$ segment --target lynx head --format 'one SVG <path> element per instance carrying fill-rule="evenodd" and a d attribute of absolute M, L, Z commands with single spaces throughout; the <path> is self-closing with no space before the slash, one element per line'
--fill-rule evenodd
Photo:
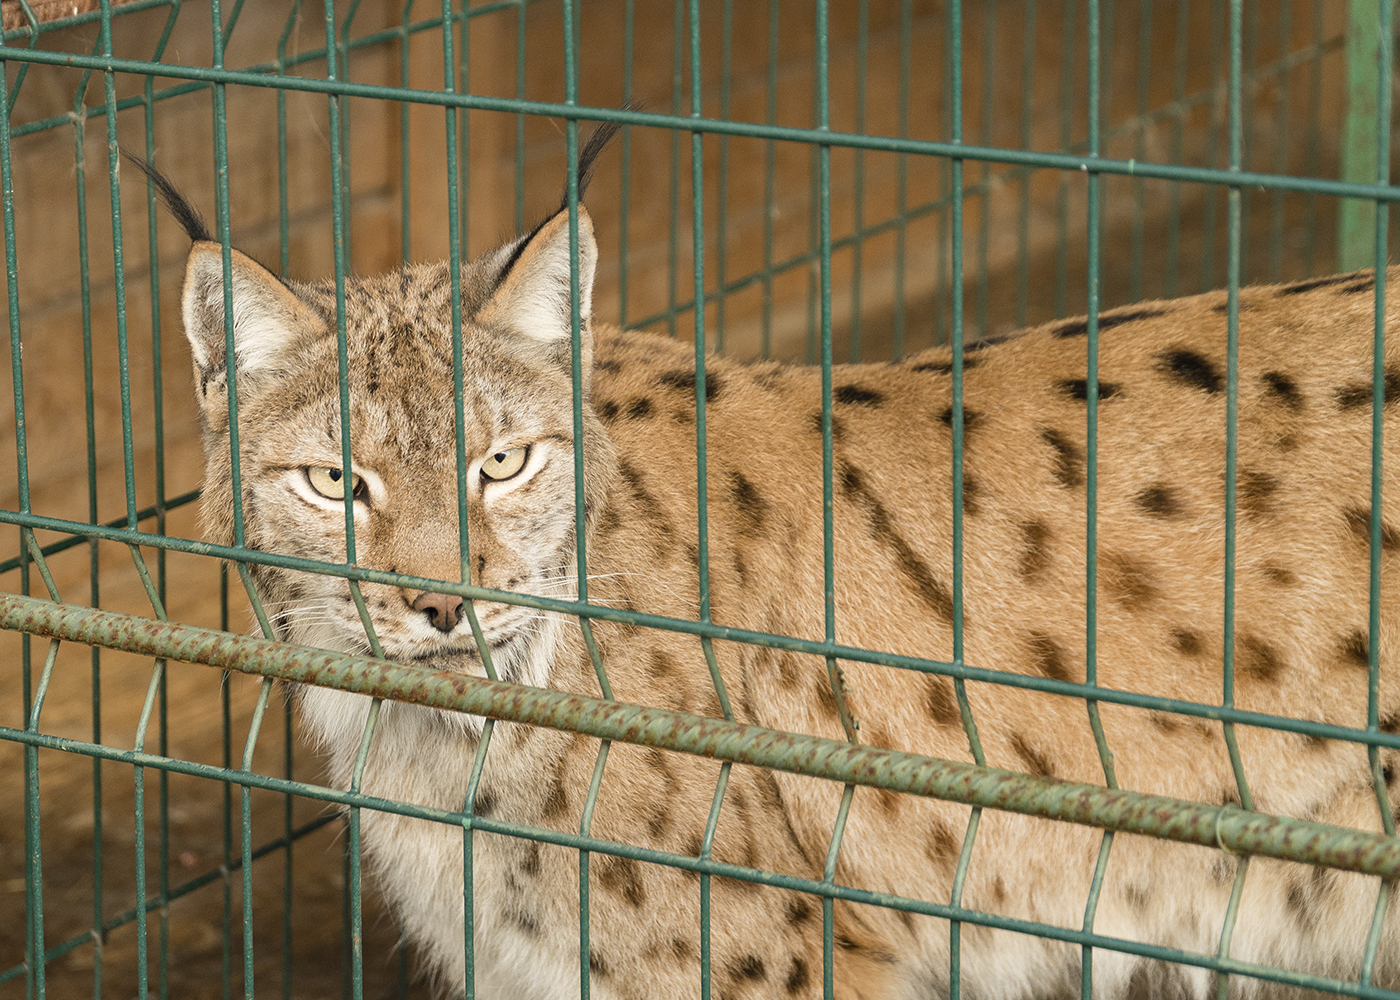
<path fill-rule="evenodd" d="M 352 562 L 358 567 L 547 596 L 572 596 L 576 552 L 569 211 L 563 207 L 528 234 L 461 267 L 461 427 L 458 422 L 454 368 L 452 283 L 448 264 L 406 265 L 384 276 L 344 279 L 344 356 L 339 340 L 335 281 L 285 282 L 239 251 L 231 251 L 227 274 L 223 249 L 165 179 L 145 168 L 193 240 L 183 292 L 183 319 L 192 354 L 207 457 L 202 509 L 208 536 L 223 545 L 236 543 L 233 450 L 237 448 L 243 542 L 251 549 L 344 564 L 353 528 Z M 366 581 L 360 585 L 374 630 L 389 658 L 480 674 L 481 662 L 460 597 Z M 253 566 L 254 584 L 280 639 L 351 652 L 371 649 L 348 583 L 338 577 L 265 566 Z M 475 609 L 500 677 L 543 685 L 555 623 L 531 608 L 479 601 Z M 589 215 L 579 206 L 577 255 L 586 450 L 585 494 L 591 522 L 602 506 L 613 467 L 611 444 L 589 405 L 590 299 L 597 251 Z M 580 156 L 580 188 L 610 132 L 599 129 Z M 350 468 L 344 467 L 341 366 L 347 369 Z M 236 442 L 230 407 L 229 380 L 236 386 Z M 469 553 L 458 546 L 461 520 L 468 528 Z M 459 434 L 465 461 L 459 496 Z"/>

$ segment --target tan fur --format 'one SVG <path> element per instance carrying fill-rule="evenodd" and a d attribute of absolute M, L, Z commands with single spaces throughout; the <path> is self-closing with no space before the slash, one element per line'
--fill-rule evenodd
<path fill-rule="evenodd" d="M 1360 273 L 1327 281 L 1243 290 L 1240 301 L 1236 705 L 1357 728 L 1366 725 L 1367 521 L 1370 483 L 1371 275 Z M 1100 685 L 1205 703 L 1222 698 L 1226 296 L 1217 293 L 1104 314 L 1099 361 L 1097 666 Z M 1067 320 L 965 355 L 965 662 L 981 667 L 1082 682 L 1085 675 L 1086 338 Z M 464 399 L 472 584 L 573 597 L 574 472 L 566 214 L 462 270 Z M 936 350 L 894 363 L 834 370 L 836 640 L 940 661 L 952 658 L 951 356 Z M 352 449 L 367 492 L 355 515 L 358 565 L 459 581 L 449 275 L 439 264 L 346 282 Z M 683 345 L 595 325 L 582 304 L 590 600 L 693 621 L 699 612 L 693 351 Z M 823 637 L 821 398 L 818 369 L 707 360 L 710 607 L 717 624 L 815 639 Z M 284 323 L 282 344 L 265 343 L 238 367 L 246 532 L 250 547 L 341 562 L 346 557 L 343 506 L 309 495 L 303 469 L 341 465 L 333 286 L 280 284 L 240 263 L 234 306 Z M 570 849 L 477 832 L 473 863 L 477 997 L 575 997 L 579 993 L 578 854 Z M 590 863 L 591 984 L 594 998 L 699 995 L 699 879 L 683 871 L 594 854 Z M 1257 860 L 1249 870 L 1231 955 L 1344 978 L 1357 976 L 1377 886 L 1374 879 Z M 1101 934 L 1214 954 L 1236 862 L 1214 851 L 1121 835 L 1114 841 L 1094 928 Z M 1098 831 L 989 811 L 980 818 L 962 903 L 1007 916 L 1078 929 L 1101 839 Z M 822 908 L 817 898 L 717 877 L 712 884 L 715 996 L 820 997 Z M 462 991 L 462 830 L 366 811 L 364 847 L 411 940 L 449 993 Z M 970 811 L 960 806 L 858 788 L 835 877 L 844 884 L 946 903 Z M 735 766 L 729 781 L 712 856 L 754 868 L 819 879 L 842 789 L 822 781 Z M 720 767 L 710 760 L 615 744 L 608 755 L 591 834 L 631 844 L 697 855 Z M 1380 830 L 1364 749 L 1261 729 L 1238 728 L 1239 749 L 1257 810 Z M 569 733 L 496 726 L 476 809 L 496 820 L 576 834 L 600 745 Z M 932 918 L 836 903 L 835 995 L 866 998 L 943 996 L 949 991 L 949 924 Z M 1120 787 L 1211 802 L 1238 795 L 1220 724 L 1103 704 L 1100 710 Z M 1104 778 L 1084 701 L 972 683 L 967 692 L 989 765 L 1102 784 Z M 456 811 L 462 806 L 480 725 L 448 714 L 386 704 L 365 773 L 364 791 Z M 864 743 L 971 761 L 950 680 L 847 662 L 848 699 Z M 821 659 L 716 641 L 719 669 L 740 722 L 845 738 Z M 716 716 L 721 714 L 698 639 L 599 621 L 593 628 L 617 699 Z M 1079 995 L 1080 948 L 963 924 L 961 995 L 980 999 Z M 577 624 L 497 602 L 476 605 L 502 678 L 595 695 L 600 690 Z M 335 577 L 259 569 L 255 579 L 284 639 L 358 652 L 369 648 L 345 583 Z M 205 508 L 213 538 L 232 539 L 221 313 L 186 308 L 204 399 L 209 461 Z M 387 656 L 481 674 L 467 622 L 444 635 L 411 606 L 421 591 L 366 584 L 362 589 Z M 1214 995 L 1210 973 L 1101 950 L 1093 958 L 1096 996 Z M 367 699 L 304 688 L 303 718 L 341 786 L 348 784 Z M 1393 453 L 1385 465 L 1380 717 L 1395 721 L 1397 486 Z M 186 302 L 218 301 L 217 246 L 195 245 Z M 485 457 L 523 444 L 533 450 L 519 481 L 486 485 L 476 471 Z M 1399 975 L 1395 919 L 1386 922 L 1375 979 L 1393 985 Z M 1277 986 L 1235 976 L 1235 995 L 1279 995 Z M 595 249 L 582 213 L 580 271 L 591 276 Z M 1388 406 L 1386 441 L 1400 431 Z"/>

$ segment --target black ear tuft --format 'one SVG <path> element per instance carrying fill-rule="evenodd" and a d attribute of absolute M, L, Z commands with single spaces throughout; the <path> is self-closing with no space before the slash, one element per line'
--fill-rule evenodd
<path fill-rule="evenodd" d="M 180 224 L 193 243 L 214 241 L 202 216 L 180 193 L 171 181 L 144 159 L 122 147 L 122 155 L 148 178 L 153 183 L 166 207 Z"/>
<path fill-rule="evenodd" d="M 577 175 L 578 198 L 582 200 L 589 184 L 596 159 L 620 130 L 620 124 L 612 120 L 598 124 L 578 154 Z M 560 202 L 560 212 L 568 208 L 568 193 L 566 188 Z M 623 109 L 631 110 L 630 104 Z"/>

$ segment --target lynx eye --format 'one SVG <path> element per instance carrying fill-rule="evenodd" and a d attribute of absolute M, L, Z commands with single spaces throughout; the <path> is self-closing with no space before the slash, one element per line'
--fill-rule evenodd
<path fill-rule="evenodd" d="M 524 466 L 529 454 L 528 445 L 493 454 L 485 459 L 481 467 L 481 473 L 487 480 L 498 481 L 507 480 L 518 474 Z"/>
<path fill-rule="evenodd" d="M 306 472 L 307 479 L 314 490 L 324 497 L 334 500 L 343 500 L 345 493 L 345 477 L 342 469 L 329 467 L 307 467 Z M 362 495 L 364 486 L 362 477 L 356 474 L 351 474 L 351 491 L 357 496 Z"/>

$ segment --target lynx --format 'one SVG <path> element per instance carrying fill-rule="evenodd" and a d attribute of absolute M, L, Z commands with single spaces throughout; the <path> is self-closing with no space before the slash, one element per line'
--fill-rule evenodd
<path fill-rule="evenodd" d="M 574 434 L 568 209 L 460 269 L 470 584 L 562 599 L 576 596 L 575 447 L 582 446 L 589 597 L 594 603 L 694 621 L 699 613 L 695 362 L 691 346 L 607 326 L 590 311 L 597 248 L 586 208 L 576 224 L 584 439 Z M 343 469 L 334 283 L 283 281 L 234 250 L 231 293 L 246 545 L 336 563 L 346 559 L 344 490 L 352 490 L 358 565 L 460 582 L 450 276 L 447 264 L 416 265 L 344 282 L 353 468 Z M 1239 293 L 1235 700 L 1239 707 L 1359 728 L 1366 726 L 1374 275 L 1360 272 Z M 1215 293 L 1112 310 L 1098 317 L 1097 672 L 1100 685 L 1210 704 L 1222 699 L 1227 295 Z M 1086 320 L 1073 318 L 965 351 L 965 662 L 998 670 L 1083 682 L 1086 669 Z M 891 362 L 833 369 L 835 624 L 838 642 L 948 662 L 953 657 L 952 354 L 940 348 Z M 811 639 L 824 637 L 822 393 L 818 368 L 706 358 L 710 609 L 714 623 Z M 551 1000 L 580 995 L 579 856 L 566 848 L 479 831 L 474 838 L 474 995 Z M 598 853 L 591 860 L 589 980 L 593 998 L 692 997 L 701 992 L 698 875 Z M 1339 977 L 1357 977 L 1378 888 L 1375 878 L 1258 859 L 1247 875 L 1231 956 Z M 1120 834 L 1112 844 L 1094 929 L 1103 934 L 1214 955 L 1238 861 L 1218 851 Z M 1096 830 L 989 810 L 977 830 L 961 902 L 995 914 L 1078 929 L 1102 837 Z M 719 876 L 713 880 L 712 986 L 719 997 L 819 997 L 823 975 L 821 900 L 814 896 Z M 445 996 L 465 991 L 461 829 L 367 810 L 362 819 L 366 856 L 413 946 Z M 946 903 L 970 815 L 966 806 L 857 788 L 835 877 L 843 884 Z M 841 790 L 830 782 L 735 765 L 713 843 L 714 859 L 820 880 Z M 706 759 L 616 744 L 606 762 L 591 833 L 625 843 L 698 856 L 720 764 Z M 1370 830 L 1382 828 L 1365 749 L 1359 745 L 1241 726 L 1238 744 L 1255 809 Z M 478 815 L 575 834 L 600 745 L 585 736 L 502 723 L 495 728 L 475 806 Z M 834 910 L 834 995 L 868 1000 L 948 995 L 950 926 L 937 918 L 837 901 Z M 208 452 L 203 515 L 212 540 L 233 539 L 222 249 L 169 185 L 165 195 L 193 240 L 182 301 Z M 1121 787 L 1211 803 L 1237 802 L 1237 784 L 1220 723 L 1103 703 L 1100 716 Z M 973 683 L 966 692 L 989 765 L 1099 785 L 1105 775 L 1083 700 Z M 456 811 L 463 804 L 481 720 L 400 704 L 384 705 L 362 782 L 365 792 Z M 945 677 L 847 662 L 845 700 L 866 744 L 971 762 L 954 685 Z M 717 664 L 739 722 L 845 739 L 837 701 L 821 658 L 716 641 Z M 722 711 L 697 638 L 599 620 L 593 630 L 617 700 L 719 717 Z M 578 622 L 497 601 L 474 605 L 497 672 L 504 680 L 597 696 L 600 688 Z M 961 928 L 961 995 L 986 1000 L 1079 995 L 1080 947 L 966 923 Z M 362 594 L 387 657 L 476 676 L 484 669 L 459 597 L 368 583 Z M 371 649 L 345 581 L 259 565 L 253 579 L 282 640 L 359 654 Z M 1098 949 L 1092 973 L 1096 997 L 1215 996 L 1217 978 L 1207 969 Z M 301 719 L 340 787 L 349 784 L 369 699 L 310 687 L 297 690 Z M 1400 724 L 1395 672 L 1400 498 L 1393 450 L 1385 464 L 1380 714 L 1388 732 Z M 1383 931 L 1375 982 L 1400 983 L 1400 931 L 1392 909 Z M 1233 975 L 1228 988 L 1238 997 L 1288 994 L 1279 984 Z M 1380 377 L 1400 399 L 1400 349 Z M 580 157 L 583 183 L 606 133 Z M 1400 432 L 1387 398 L 1385 441 Z"/>

